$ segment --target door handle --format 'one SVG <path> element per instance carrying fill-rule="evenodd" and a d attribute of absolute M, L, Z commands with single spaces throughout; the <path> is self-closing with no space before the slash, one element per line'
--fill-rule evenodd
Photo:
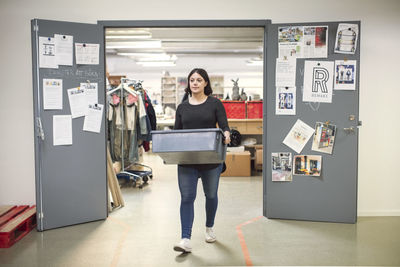
<path fill-rule="evenodd" d="M 343 128 L 343 129 L 347 134 L 351 134 L 355 133 L 355 128 L 352 126 L 348 128 Z"/>

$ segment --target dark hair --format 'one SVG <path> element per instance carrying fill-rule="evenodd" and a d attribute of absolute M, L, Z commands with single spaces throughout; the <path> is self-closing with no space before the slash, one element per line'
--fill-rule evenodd
<path fill-rule="evenodd" d="M 192 94 L 192 93 L 190 89 L 190 78 L 194 73 L 198 73 L 207 83 L 206 88 L 205 86 L 204 91 L 205 95 L 209 96 L 210 95 L 213 93 L 213 90 L 212 90 L 209 77 L 207 73 L 204 69 L 198 68 L 194 68 L 189 74 L 187 80 L 188 80 L 188 84 L 186 88 L 185 87 L 185 92 L 191 96 Z"/>

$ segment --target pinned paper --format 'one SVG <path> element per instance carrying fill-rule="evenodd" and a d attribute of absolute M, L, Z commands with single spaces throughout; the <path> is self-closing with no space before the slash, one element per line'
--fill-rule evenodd
<path fill-rule="evenodd" d="M 332 99 L 334 67 L 334 62 L 326 61 L 305 61 L 304 68 L 303 100 L 303 101 L 332 103 Z"/>
<path fill-rule="evenodd" d="M 294 58 L 289 58 L 285 60 L 286 59 L 277 58 L 276 61 L 276 81 L 275 83 L 277 87 L 283 86 L 287 87 L 285 86 L 295 87 L 296 77 L 296 59 Z"/>
<path fill-rule="evenodd" d="M 356 60 L 336 60 L 335 63 L 335 74 L 334 89 L 337 90 L 355 90 L 356 86 Z"/>
<path fill-rule="evenodd" d="M 39 67 L 42 68 L 58 68 L 56 61 L 55 41 L 54 38 L 50 37 L 39 37 Z"/>
<path fill-rule="evenodd" d="M 62 110 L 63 108 L 63 95 L 62 88 L 63 80 L 61 79 L 43 79 L 43 106 L 44 110 Z"/>
<path fill-rule="evenodd" d="M 90 104 L 94 104 L 98 103 L 98 84 L 96 83 L 92 83 L 86 82 L 88 83 L 80 83 L 80 88 L 84 90 L 87 103 Z"/>
<path fill-rule="evenodd" d="M 355 54 L 357 46 L 357 42 L 359 33 L 358 25 L 356 24 L 342 24 L 342 23 L 338 25 L 338 26 L 335 44 L 335 48 L 334 51 L 335 53 L 348 54 Z"/>
<path fill-rule="evenodd" d="M 296 87 L 276 87 L 276 115 L 296 115 Z"/>
<path fill-rule="evenodd" d="M 72 118 L 77 118 L 83 116 L 85 116 L 87 111 L 87 103 L 85 94 L 84 90 L 83 90 L 79 88 L 72 88 L 67 90 L 70 106 L 70 107 Z"/>
<path fill-rule="evenodd" d="M 76 64 L 96 65 L 99 64 L 99 52 L 100 46 L 99 44 L 79 43 L 75 43 Z"/>
<path fill-rule="evenodd" d="M 53 144 L 54 146 L 65 145 L 72 145 L 72 119 L 71 115 L 54 115 L 53 118 Z"/>
<path fill-rule="evenodd" d="M 289 132 L 285 138 L 283 142 L 286 145 L 298 153 L 300 153 L 314 132 L 314 129 L 299 119 L 298 119 Z"/>
<path fill-rule="evenodd" d="M 84 131 L 88 131 L 98 133 L 100 133 L 102 120 L 103 116 L 103 111 L 104 105 L 100 104 L 89 104 L 88 109 L 87 115 L 85 117 L 83 128 Z"/>
<path fill-rule="evenodd" d="M 54 34 L 55 43 L 56 59 L 56 64 L 59 65 L 63 65 L 72 66 L 73 64 L 73 36 L 69 35 Z"/>

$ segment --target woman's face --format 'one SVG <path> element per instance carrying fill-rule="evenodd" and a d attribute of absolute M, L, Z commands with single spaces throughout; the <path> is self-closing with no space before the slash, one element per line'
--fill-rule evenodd
<path fill-rule="evenodd" d="M 207 85 L 207 83 L 200 74 L 196 73 L 193 73 L 189 80 L 190 88 L 192 94 L 196 94 L 203 93 L 204 95 L 204 89 Z"/>

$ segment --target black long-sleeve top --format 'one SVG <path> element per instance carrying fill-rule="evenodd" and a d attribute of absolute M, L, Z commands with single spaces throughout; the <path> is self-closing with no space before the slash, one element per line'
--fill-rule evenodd
<path fill-rule="evenodd" d="M 179 105 L 177 109 L 176 114 L 174 129 L 191 129 L 212 128 L 216 128 L 216 123 L 224 131 L 230 131 L 228 124 L 227 118 L 224 106 L 220 100 L 209 95 L 205 102 L 197 105 L 191 105 L 187 99 Z M 191 164 L 186 166 L 193 167 L 202 170 L 206 170 L 214 168 L 220 164 Z"/>

